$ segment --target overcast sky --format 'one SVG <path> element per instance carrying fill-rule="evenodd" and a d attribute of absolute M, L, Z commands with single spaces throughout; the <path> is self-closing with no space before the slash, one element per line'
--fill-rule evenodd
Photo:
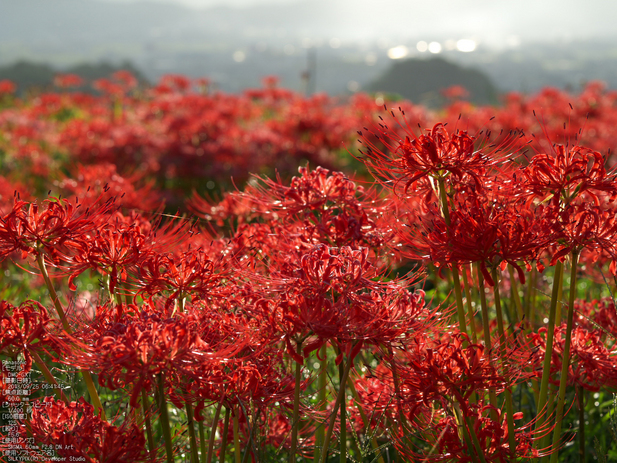
<path fill-rule="evenodd" d="M 163 3 L 169 3 L 182 5 L 193 8 L 205 8 L 215 6 L 234 6 L 238 7 L 249 6 L 253 6 L 262 4 L 293 3 L 299 0 L 153 0 Z M 121 3 L 133 2 L 142 0 L 104 0 L 107 1 L 111 1 Z"/>
<path fill-rule="evenodd" d="M 324 10 L 324 22 L 340 21 L 341 31 L 354 27 L 358 34 L 375 35 L 386 37 L 434 33 L 440 35 L 445 33 L 479 39 L 485 42 L 505 43 L 508 37 L 518 37 L 524 40 L 571 40 L 597 38 L 617 37 L 617 30 L 614 25 L 617 17 L 617 2 L 606 0 L 519 0 L 515 2 L 508 0 L 330 0 L 326 3 L 313 0 L 150 0 L 196 8 L 205 8 L 215 6 L 229 6 L 240 7 L 270 4 L 314 3 L 316 8 Z M 131 2 L 144 0 L 104 0 L 119 2 Z"/>

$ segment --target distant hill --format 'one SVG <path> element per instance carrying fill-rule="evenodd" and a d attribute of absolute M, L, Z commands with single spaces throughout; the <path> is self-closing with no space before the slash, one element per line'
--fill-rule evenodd
<path fill-rule="evenodd" d="M 441 58 L 431 59 L 412 59 L 397 61 L 381 76 L 369 85 L 365 90 L 377 92 L 394 93 L 412 101 L 434 107 L 442 105 L 446 100 L 441 91 L 454 86 L 463 86 L 469 93 L 467 100 L 477 104 L 498 104 L 498 92 L 488 77 L 479 70 L 465 68 L 447 61 Z"/>

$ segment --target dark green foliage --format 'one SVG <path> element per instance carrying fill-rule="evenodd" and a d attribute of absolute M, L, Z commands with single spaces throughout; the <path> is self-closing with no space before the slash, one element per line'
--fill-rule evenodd
<path fill-rule="evenodd" d="M 478 104 L 497 104 L 497 91 L 487 76 L 478 70 L 465 68 L 449 62 L 441 58 L 431 59 L 413 59 L 397 61 L 379 78 L 368 87 L 368 91 L 396 93 L 413 102 L 433 107 L 440 106 L 447 102 L 441 91 L 453 86 L 463 86 L 469 93 L 469 101 Z"/>

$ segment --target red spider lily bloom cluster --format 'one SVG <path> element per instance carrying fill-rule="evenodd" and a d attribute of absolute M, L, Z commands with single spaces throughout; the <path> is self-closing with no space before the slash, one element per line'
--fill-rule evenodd
<path fill-rule="evenodd" d="M 617 95 L 592 82 L 577 96 L 549 88 L 533 96 L 507 95 L 501 108 L 474 108 L 464 101 L 464 89 L 451 89 L 452 104 L 437 113 L 404 101 L 385 111 L 367 94 L 345 100 L 319 95 L 307 97 L 279 87 L 276 79 L 265 79 L 263 88 L 232 95 L 212 92 L 208 81 L 166 75 L 156 87 L 146 88 L 127 72 L 93 82 L 96 93 L 45 93 L 21 99 L 10 82 L 0 82 L 0 266 L 7 284 L 0 287 L 0 402 L 11 407 L 1 424 L 0 452 L 41 462 L 64 458 L 76 461 L 265 461 L 303 457 L 323 463 L 336 458 L 370 461 L 510 462 L 520 459 L 557 459 L 566 452 L 573 407 L 579 409 L 578 435 L 584 436 L 585 417 L 592 413 L 589 394 L 605 394 L 617 387 L 617 312 L 609 294 L 617 266 L 617 180 L 613 168 Z M 60 75 L 55 82 L 57 89 L 86 88 L 78 76 Z M 22 392 L 29 378 L 33 381 L 27 398 Z"/>

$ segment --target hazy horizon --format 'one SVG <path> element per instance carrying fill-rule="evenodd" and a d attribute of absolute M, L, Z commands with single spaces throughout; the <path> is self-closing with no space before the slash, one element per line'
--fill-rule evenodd
<path fill-rule="evenodd" d="M 520 0 L 516 4 L 486 0 L 423 0 L 11 0 L 0 0 L 0 66 L 25 61 L 52 64 L 57 70 L 83 63 L 131 63 L 153 81 L 165 73 L 182 73 L 194 77 L 208 76 L 229 92 L 256 86 L 263 75 L 278 74 L 285 85 L 301 89 L 310 53 L 317 57 L 316 89 L 337 93 L 365 88 L 398 59 L 431 57 L 441 54 L 446 60 L 483 70 L 503 90 L 527 90 L 549 85 L 576 87 L 589 80 L 601 79 L 617 89 L 617 30 L 613 26 L 617 5 L 601 0 L 588 0 L 584 5 L 574 0 Z"/>

